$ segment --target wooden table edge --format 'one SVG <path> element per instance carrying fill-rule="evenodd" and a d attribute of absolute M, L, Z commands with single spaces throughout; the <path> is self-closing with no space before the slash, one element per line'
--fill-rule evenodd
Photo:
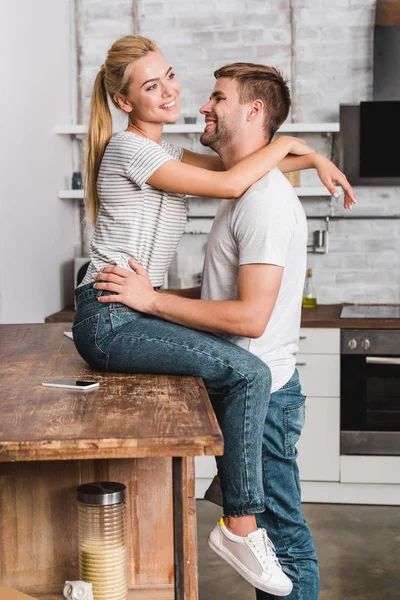
<path fill-rule="evenodd" d="M 93 440 L 89 439 L 56 441 L 7 441 L 0 442 L 0 463 L 11 462 L 61 460 L 110 459 L 142 458 L 155 457 L 184 457 L 210 455 L 222 455 L 224 448 L 222 435 L 215 434 L 208 436 L 200 436 L 194 440 L 189 440 L 185 442 L 178 438 L 168 438 L 164 440 L 157 438 L 148 438 L 144 440 L 117 439 Z"/>

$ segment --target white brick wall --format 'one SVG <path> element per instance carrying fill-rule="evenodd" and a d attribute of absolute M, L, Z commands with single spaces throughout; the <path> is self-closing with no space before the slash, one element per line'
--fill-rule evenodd
<path fill-rule="evenodd" d="M 283 0 L 208 0 L 206 8 L 202 0 L 107 0 L 78 0 L 79 10 L 80 71 L 82 120 L 87 123 L 88 108 L 93 80 L 111 42 L 128 33 L 140 33 L 155 40 L 176 70 L 182 85 L 182 116 L 197 115 L 199 106 L 206 100 L 213 85 L 213 71 L 224 63 L 240 60 L 266 63 L 280 68 L 289 79 L 293 98 L 293 114 L 297 121 L 338 121 L 339 103 L 348 103 L 371 99 L 373 34 L 375 0 Z M 372 220 L 331 221 L 330 251 L 328 255 L 309 254 L 308 263 L 313 268 L 319 303 L 344 301 L 400 302 L 400 220 Z M 184 286 L 191 285 L 202 266 L 202 259 L 207 236 L 186 234 L 182 240 L 171 274 L 171 283 L 178 282 Z M 359 203 L 349 215 L 400 215 L 400 188 L 359 187 L 355 190 Z M 332 207 L 328 199 L 302 199 L 307 215 L 345 214 L 338 201 Z M 332 153 L 332 137 L 314 134 L 305 136 L 311 145 L 328 156 Z M 215 214 L 216 201 L 204 200 L 190 201 L 190 214 Z M 201 149 L 195 135 L 174 137 L 174 141 L 193 149 Z M 211 221 L 197 219 L 189 222 L 188 231 L 206 231 Z M 317 184 L 314 172 L 302 173 L 302 185 Z M 324 221 L 309 220 L 310 240 L 312 230 L 323 227 Z"/>

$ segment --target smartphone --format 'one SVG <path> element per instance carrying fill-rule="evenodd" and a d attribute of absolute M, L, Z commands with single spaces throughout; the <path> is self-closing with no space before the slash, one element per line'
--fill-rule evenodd
<path fill-rule="evenodd" d="M 93 382 L 78 380 L 71 380 L 53 379 L 55 380 L 46 381 L 42 383 L 42 385 L 52 387 L 57 387 L 73 389 L 80 390 L 88 390 L 98 388 L 100 384 L 97 382 Z"/>

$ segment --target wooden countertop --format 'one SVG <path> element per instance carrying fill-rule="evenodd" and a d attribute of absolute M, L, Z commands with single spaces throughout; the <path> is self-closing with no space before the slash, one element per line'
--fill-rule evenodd
<path fill-rule="evenodd" d="M 327 304 L 320 305 L 315 308 L 302 309 L 301 327 L 331 328 L 354 329 L 400 329 L 400 319 L 340 319 L 341 308 L 346 305 L 350 305 L 349 303 L 341 304 Z M 68 323 L 72 322 L 74 314 L 73 307 L 68 307 L 47 317 L 45 322 L 61 322 Z"/>
<path fill-rule="evenodd" d="M 302 309 L 301 327 L 337 328 L 346 329 L 400 329 L 400 319 L 370 319 L 364 318 L 360 319 L 352 318 L 340 318 L 341 308 L 347 304 L 320 305 L 314 308 Z"/>
<path fill-rule="evenodd" d="M 92 371 L 78 354 L 72 341 L 62 334 L 66 324 L 41 324 L 0 325 L 0 357 L 2 368 L 0 375 L 0 462 L 31 460 L 68 460 L 112 458 L 166 457 L 175 456 L 218 455 L 223 453 L 223 439 L 203 381 L 197 377 L 162 375 L 139 375 Z M 55 378 L 100 381 L 100 389 L 86 392 L 41 386 L 43 381 Z"/>

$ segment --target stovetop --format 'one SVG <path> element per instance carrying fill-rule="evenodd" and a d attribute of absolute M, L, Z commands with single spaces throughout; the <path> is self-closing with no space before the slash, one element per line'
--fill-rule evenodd
<path fill-rule="evenodd" d="M 341 311 L 340 318 L 367 319 L 400 319 L 400 305 L 393 306 L 379 305 L 352 305 L 350 306 L 344 306 Z"/>

